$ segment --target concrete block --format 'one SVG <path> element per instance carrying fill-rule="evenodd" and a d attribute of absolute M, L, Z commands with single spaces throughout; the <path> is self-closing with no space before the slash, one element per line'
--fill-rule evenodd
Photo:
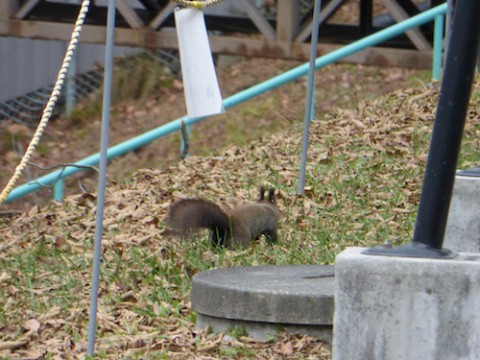
<path fill-rule="evenodd" d="M 248 321 L 214 317 L 198 313 L 197 316 L 196 326 L 200 329 L 204 329 L 208 326 L 214 333 L 223 332 L 227 332 L 237 327 L 244 328 L 249 337 L 253 338 L 260 341 L 268 341 L 280 331 L 285 330 L 292 334 L 302 334 L 311 336 L 331 344 L 332 342 L 332 324 L 324 325 L 312 325 L 285 323 L 277 323 L 258 321 Z"/>
<path fill-rule="evenodd" d="M 477 176 L 462 176 L 460 171 L 456 177 L 447 222 L 444 240 L 443 247 L 458 252 L 480 252 L 480 170 Z"/>
<path fill-rule="evenodd" d="M 201 329 L 208 325 L 215 331 L 222 331 L 239 325 L 244 327 L 250 336 L 260 339 L 265 339 L 268 334 L 275 334 L 280 328 L 285 328 L 294 333 L 303 333 L 318 337 L 330 342 L 333 319 L 334 266 L 306 265 L 286 265 L 284 266 L 261 266 L 239 267 L 211 270 L 196 274 L 192 280 L 191 302 L 193 308 L 197 313 L 197 324 Z"/>
<path fill-rule="evenodd" d="M 333 353 L 333 360 L 478 360 L 480 355 L 480 254 L 460 253 L 455 259 L 445 260 L 362 255 L 363 248 L 349 248 L 337 256 L 335 267 L 335 303 Z"/>

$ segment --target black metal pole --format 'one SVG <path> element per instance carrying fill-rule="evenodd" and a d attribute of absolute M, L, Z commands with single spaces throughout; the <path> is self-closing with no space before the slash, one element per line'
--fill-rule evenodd
<path fill-rule="evenodd" d="M 442 249 L 443 240 L 455 177 L 457 163 L 473 80 L 475 69 L 480 30 L 480 0 L 459 0 L 456 5 L 454 22 L 445 67 L 429 153 L 427 160 L 426 169 L 414 234 L 413 242 L 424 244 L 435 249 Z"/>
<path fill-rule="evenodd" d="M 377 255 L 421 257 L 451 257 L 455 255 L 448 250 L 442 249 L 443 241 L 455 176 L 457 163 L 473 80 L 480 35 L 480 0 L 457 0 L 454 19 L 444 71 L 428 157 L 422 191 L 412 243 L 396 248 L 377 247 L 365 250 L 364 254 Z"/>

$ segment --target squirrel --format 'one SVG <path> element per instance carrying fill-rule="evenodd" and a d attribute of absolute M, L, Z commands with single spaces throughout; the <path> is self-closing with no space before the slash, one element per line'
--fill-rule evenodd
<path fill-rule="evenodd" d="M 275 242 L 277 238 L 278 222 L 281 215 L 275 200 L 275 189 L 269 189 L 265 199 L 265 188 L 261 187 L 258 202 L 242 204 L 226 212 L 213 202 L 202 198 L 190 198 L 178 200 L 170 205 L 165 221 L 169 233 L 184 237 L 193 231 L 204 228 L 210 229 L 212 246 L 224 246 L 228 248 L 240 247 L 245 249 L 252 240 L 257 240 L 263 233 L 269 242 Z"/>

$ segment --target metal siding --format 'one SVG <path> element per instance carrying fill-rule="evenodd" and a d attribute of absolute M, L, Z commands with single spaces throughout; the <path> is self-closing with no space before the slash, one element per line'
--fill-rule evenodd
<path fill-rule="evenodd" d="M 13 51 L 14 42 L 8 38 L 0 38 L 0 47 L 0 100 L 1 102 L 3 92 L 6 92 L 6 89 L 11 89 L 14 83 L 14 76 L 11 70 L 13 67 L 12 65 L 14 60 Z M 5 41 L 1 41 L 3 39 Z"/>
<path fill-rule="evenodd" d="M 30 56 L 28 53 L 29 46 L 28 41 L 20 41 L 13 54 L 15 61 L 14 66 L 12 70 L 7 69 L 8 72 L 13 70 L 14 76 L 14 80 L 12 88 L 14 96 L 20 95 L 23 91 L 27 89 L 27 84 L 32 84 L 33 83 L 31 75 L 32 71 L 30 64 L 28 63 Z M 31 78 L 30 82 L 25 81 L 26 78 Z"/>
<path fill-rule="evenodd" d="M 0 103 L 16 97 L 52 84 L 55 82 L 68 46 L 67 42 L 59 41 L 35 40 L 18 38 L 0 37 Z M 104 45 L 80 43 L 78 46 L 75 57 L 77 61 L 77 74 L 85 72 L 93 69 L 104 63 Z M 139 50 L 134 48 L 126 47 L 115 47 L 114 56 L 120 56 L 128 54 Z"/>
<path fill-rule="evenodd" d="M 35 74 L 43 74 L 41 69 L 44 68 L 48 71 L 43 72 L 45 75 L 39 77 L 39 82 L 35 88 L 39 88 L 50 84 L 54 84 L 63 61 L 67 47 L 65 43 L 61 41 L 49 41 L 37 51 L 42 52 L 46 52 L 46 58 L 48 58 L 48 63 L 42 63 L 35 64 Z M 43 66 L 39 68 L 38 67 L 40 64 Z"/>

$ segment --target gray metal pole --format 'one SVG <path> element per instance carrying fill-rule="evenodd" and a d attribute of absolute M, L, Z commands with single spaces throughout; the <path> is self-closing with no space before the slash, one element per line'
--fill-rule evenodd
<path fill-rule="evenodd" d="M 314 102 L 315 74 L 315 64 L 317 52 L 318 40 L 319 24 L 321 4 L 321 0 L 315 0 L 314 7 L 314 14 L 311 41 L 311 46 L 308 77 L 307 82 L 307 89 L 305 113 L 302 150 L 301 157 L 301 164 L 299 180 L 299 187 L 298 192 L 300 195 L 304 193 L 304 190 L 306 173 L 307 153 L 309 141 L 309 130 L 313 112 Z"/>
<path fill-rule="evenodd" d="M 104 206 L 105 201 L 106 175 L 108 159 L 107 154 L 108 148 L 110 115 L 111 93 L 113 62 L 113 55 L 116 0 L 109 0 L 108 7 L 105 58 L 104 83 L 102 118 L 101 140 L 97 199 L 96 226 L 94 248 L 93 268 L 92 275 L 88 338 L 88 355 L 93 356 L 95 344 L 98 297 L 101 253 L 101 244 L 103 228 Z"/>

